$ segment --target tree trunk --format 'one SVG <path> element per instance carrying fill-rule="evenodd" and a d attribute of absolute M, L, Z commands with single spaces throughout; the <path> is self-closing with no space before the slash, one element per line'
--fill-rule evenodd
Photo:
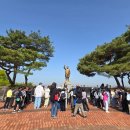
<path fill-rule="evenodd" d="M 5 68 L 1 66 L 2 69 L 5 70 L 6 75 L 11 86 L 14 86 L 15 84 L 17 72 L 18 67 L 15 65 L 14 66 L 14 71 L 15 72 L 11 71 L 11 69 L 5 69 Z M 12 80 L 10 74 L 13 72 L 13 77 Z"/>
<path fill-rule="evenodd" d="M 25 75 L 25 83 L 26 87 L 28 83 L 28 77 L 29 76 Z"/>
<path fill-rule="evenodd" d="M 117 77 L 118 76 L 114 76 L 115 81 L 116 79 L 117 87 L 120 87 L 121 86 L 119 81 Z"/>
<path fill-rule="evenodd" d="M 124 89 L 124 79 L 123 81 L 124 77 L 122 75 L 121 78 L 122 86 Z"/>
<path fill-rule="evenodd" d="M 30 68 L 27 73 L 26 75 L 25 73 L 25 85 L 29 84 L 28 83 L 28 77 L 31 70 Z"/>
<path fill-rule="evenodd" d="M 6 74 L 10 84 L 11 84 L 12 87 L 14 84 L 14 83 L 11 78 L 10 76 L 10 72 L 9 74 L 6 70 L 5 72 Z"/>
<path fill-rule="evenodd" d="M 17 72 L 17 66 L 14 67 L 14 69 L 13 80 L 14 86 L 15 84 Z"/>
<path fill-rule="evenodd" d="M 128 78 L 128 82 L 130 85 L 130 72 L 127 74 Z"/>

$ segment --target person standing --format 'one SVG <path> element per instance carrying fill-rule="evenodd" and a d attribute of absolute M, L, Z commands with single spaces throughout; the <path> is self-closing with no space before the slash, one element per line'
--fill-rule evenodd
<path fill-rule="evenodd" d="M 116 106 L 116 102 L 115 95 L 116 97 L 115 90 L 111 90 L 111 103 L 112 107 L 115 107 Z"/>
<path fill-rule="evenodd" d="M 44 90 L 42 86 L 42 83 L 38 83 L 40 84 L 35 88 L 34 94 L 35 96 L 34 109 L 39 109 L 41 105 L 41 101 L 42 97 L 44 94 Z"/>
<path fill-rule="evenodd" d="M 103 93 L 103 97 L 104 107 L 106 108 L 104 108 L 107 114 L 108 113 L 109 113 L 108 109 L 109 105 L 108 103 L 109 93 L 108 95 L 109 92 L 108 91 L 104 91 Z"/>
<path fill-rule="evenodd" d="M 21 106 L 23 110 L 24 106 L 25 108 L 27 104 L 25 103 L 26 93 L 26 89 L 27 88 L 23 87 L 21 93 L 22 91 L 22 99 L 23 99 L 21 104 L 23 104 Z"/>
<path fill-rule="evenodd" d="M 99 96 L 97 88 L 94 93 L 94 100 L 95 100 L 94 102 L 95 104 L 94 103 L 95 107 L 98 107 L 98 102 Z"/>
<path fill-rule="evenodd" d="M 128 91 L 127 94 L 127 98 L 128 110 L 128 114 L 130 114 L 130 93 Z"/>
<path fill-rule="evenodd" d="M 86 117 L 86 115 L 83 108 L 82 99 L 82 91 L 80 87 L 81 86 L 77 86 L 76 97 L 76 104 L 74 110 L 74 112 L 72 116 L 75 117 L 77 113 L 77 112 L 79 109 L 80 107 L 81 111 L 81 112 L 84 118 Z"/>
<path fill-rule="evenodd" d="M 122 95 L 121 93 L 122 97 L 122 102 L 121 100 L 122 108 L 123 113 L 124 112 L 128 112 L 128 106 L 127 95 L 127 91 L 126 93 L 123 89 L 122 91 Z"/>
<path fill-rule="evenodd" d="M 50 87 L 49 85 L 46 89 L 45 87 L 45 99 L 44 106 L 45 108 L 48 107 L 50 95 L 50 91 L 49 87 Z"/>
<path fill-rule="evenodd" d="M 54 81 L 51 86 L 50 94 L 51 108 L 51 117 L 53 118 L 57 118 L 58 108 L 58 107 L 59 93 L 56 87 L 56 83 Z"/>
<path fill-rule="evenodd" d="M 8 91 L 7 91 L 5 103 L 4 104 L 4 105 L 3 109 L 4 107 L 3 111 L 4 110 L 8 109 L 11 99 L 12 95 L 12 90 L 10 86 Z"/>
<path fill-rule="evenodd" d="M 87 101 L 87 94 L 84 88 L 82 91 L 82 102 L 84 110 L 85 111 L 89 111 L 89 109 Z"/>
<path fill-rule="evenodd" d="M 65 90 L 62 90 L 60 94 L 60 105 L 61 111 L 66 111 L 65 101 L 66 99 L 66 95 Z"/>
<path fill-rule="evenodd" d="M 73 98 L 74 92 L 74 88 L 70 90 L 70 96 L 71 108 L 72 110 L 74 107 L 74 96 Z"/>
<path fill-rule="evenodd" d="M 15 98 L 15 102 L 14 109 L 13 113 L 16 113 L 16 109 L 18 106 L 18 109 L 19 107 L 18 112 L 21 112 L 22 98 L 23 96 L 21 90 L 23 89 L 20 87 L 19 87 L 17 92 L 16 90 L 15 96 L 16 94 Z"/>

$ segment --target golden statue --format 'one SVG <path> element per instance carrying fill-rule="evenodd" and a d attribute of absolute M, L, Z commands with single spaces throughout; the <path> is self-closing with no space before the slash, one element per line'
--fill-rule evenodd
<path fill-rule="evenodd" d="M 68 81 L 69 81 L 70 74 L 70 70 L 68 66 L 64 65 L 65 73 L 65 80 Z"/>

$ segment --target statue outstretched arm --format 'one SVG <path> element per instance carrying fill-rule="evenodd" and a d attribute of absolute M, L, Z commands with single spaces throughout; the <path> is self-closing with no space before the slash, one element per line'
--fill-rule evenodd
<path fill-rule="evenodd" d="M 64 69 L 66 70 L 66 65 L 64 65 Z"/>

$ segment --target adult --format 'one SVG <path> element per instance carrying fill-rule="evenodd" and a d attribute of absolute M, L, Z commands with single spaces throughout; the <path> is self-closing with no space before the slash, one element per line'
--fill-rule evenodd
<path fill-rule="evenodd" d="M 84 111 L 89 111 L 88 103 L 87 102 L 87 94 L 84 88 L 83 87 L 82 94 L 82 100 Z"/>
<path fill-rule="evenodd" d="M 62 111 L 66 111 L 65 103 L 66 97 L 66 95 L 65 90 L 62 90 L 60 94 L 60 110 Z"/>
<path fill-rule="evenodd" d="M 26 87 L 23 87 L 21 93 L 22 91 L 22 100 L 23 98 L 21 106 L 23 108 L 28 104 L 25 103 L 26 95 Z"/>
<path fill-rule="evenodd" d="M 12 94 L 12 90 L 10 86 L 9 89 L 6 94 L 6 99 L 4 105 L 4 109 L 3 110 L 9 109 L 8 108 L 11 100 Z"/>
<path fill-rule="evenodd" d="M 76 104 L 74 110 L 73 117 L 75 117 L 80 107 L 81 112 L 84 118 L 85 116 L 86 118 L 86 115 L 83 108 L 82 99 L 82 91 L 80 86 L 77 86 L 76 97 L 77 101 L 76 99 Z"/>
<path fill-rule="evenodd" d="M 99 106 L 98 102 L 99 96 L 97 88 L 94 93 L 94 103 L 95 107 L 98 107 Z"/>
<path fill-rule="evenodd" d="M 34 94 L 36 86 L 34 86 L 31 91 L 31 100 L 33 104 L 35 101 L 35 94 Z"/>
<path fill-rule="evenodd" d="M 49 87 L 50 87 L 49 85 L 46 89 L 45 87 L 45 97 L 44 106 L 45 108 L 48 107 L 50 95 L 50 91 Z"/>
<path fill-rule="evenodd" d="M 74 107 L 74 96 L 73 98 L 74 94 L 74 88 L 69 91 L 70 95 L 71 108 L 72 110 Z"/>
<path fill-rule="evenodd" d="M 109 114 L 108 108 L 109 110 L 109 103 L 108 102 L 109 98 L 108 100 L 109 96 L 108 92 L 109 94 L 109 92 L 105 90 L 103 93 L 103 96 L 104 108 L 107 114 L 108 112 Z"/>
<path fill-rule="evenodd" d="M 58 107 L 59 93 L 56 87 L 56 83 L 54 81 L 51 86 L 50 93 L 51 109 L 51 117 L 53 118 L 57 118 Z"/>
<path fill-rule="evenodd" d="M 111 90 L 111 103 L 112 107 L 116 107 L 116 95 L 115 90 Z"/>
<path fill-rule="evenodd" d="M 121 100 L 122 108 L 123 113 L 124 112 L 128 112 L 128 107 L 127 94 L 123 89 L 122 91 L 122 95 L 121 93 L 122 97 L 122 102 Z"/>
<path fill-rule="evenodd" d="M 15 96 L 16 94 L 15 98 L 15 102 L 14 109 L 13 113 L 16 113 L 16 109 L 18 106 L 18 112 L 21 112 L 21 107 L 23 98 L 22 100 L 22 96 L 23 97 L 21 90 L 23 89 L 20 87 L 19 87 L 17 92 L 16 90 Z"/>
<path fill-rule="evenodd" d="M 127 91 L 127 96 L 128 108 L 128 114 L 130 114 L 130 93 L 128 92 Z"/>
<path fill-rule="evenodd" d="M 35 88 L 34 94 L 35 96 L 34 109 L 39 109 L 41 105 L 41 101 L 42 97 L 44 94 L 44 90 L 42 86 L 42 83 L 38 83 L 40 84 Z"/>

